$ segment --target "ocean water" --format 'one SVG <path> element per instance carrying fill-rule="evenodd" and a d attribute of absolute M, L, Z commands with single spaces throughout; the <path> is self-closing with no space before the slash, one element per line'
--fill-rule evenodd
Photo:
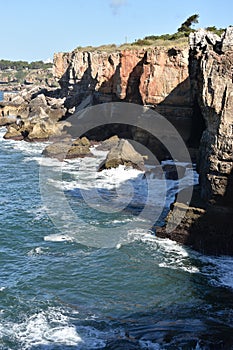
<path fill-rule="evenodd" d="M 146 219 L 141 213 L 140 209 L 147 191 L 143 174 L 136 170 L 127 170 L 122 167 L 99 174 L 93 171 L 96 158 L 67 161 L 62 165 L 62 176 L 55 176 L 60 172 L 61 164 L 54 160 L 43 160 L 41 153 L 46 144 L 6 141 L 1 137 L 4 133 L 3 127 L 0 132 L 1 189 L 0 204 L 0 346 L 0 350 L 103 349 L 196 349 L 233 349 L 233 259 L 225 256 L 218 257 L 206 256 L 179 245 L 172 241 L 159 239 L 151 232 L 143 229 L 141 223 Z M 177 189 L 177 181 L 166 181 L 167 196 L 163 202 L 161 197 L 165 180 L 154 179 L 158 206 L 163 203 L 167 208 Z M 97 210 L 101 197 L 107 206 L 117 195 L 121 198 L 118 212 Z M 70 223 L 69 217 L 61 217 L 68 202 L 76 223 Z M 102 231 L 109 241 L 114 243 L 107 246 L 94 240 Z M 49 197 L 46 191 L 55 193 L 54 202 L 49 208 Z M 115 232 L 119 232 L 119 236 L 123 241 L 115 242 Z M 131 187 L 131 205 L 126 206 Z M 105 155 L 94 151 L 98 160 Z M 53 174 L 46 183 L 45 174 Z M 59 189 L 64 195 L 61 202 Z M 128 210 L 121 210 L 124 205 Z M 187 185 L 185 177 L 183 186 Z M 46 190 L 43 194 L 43 184 Z"/>

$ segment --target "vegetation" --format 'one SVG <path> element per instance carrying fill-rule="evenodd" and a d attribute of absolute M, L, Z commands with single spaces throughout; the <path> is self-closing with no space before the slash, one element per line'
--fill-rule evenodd
<path fill-rule="evenodd" d="M 18 71 L 26 69 L 45 69 L 50 68 L 52 67 L 52 63 L 45 63 L 42 61 L 37 61 L 29 63 L 30 62 L 24 61 L 16 61 L 4 60 L 0 60 L 0 70 L 2 70 L 13 69 Z"/>
<path fill-rule="evenodd" d="M 192 28 L 193 25 L 198 23 L 199 16 L 198 14 L 194 14 L 186 19 L 177 30 L 178 31 L 172 34 L 153 35 L 147 36 L 142 39 L 134 40 L 136 41 L 130 45 L 135 46 L 142 46 L 155 45 L 159 42 L 163 41 L 164 42 L 164 46 L 169 46 L 168 42 L 166 41 L 172 41 L 173 45 L 179 43 L 187 43 L 186 37 L 187 38 L 188 37 L 190 33 L 195 31 L 196 30 Z M 221 35 L 224 31 L 224 29 L 220 28 L 219 29 L 214 26 L 212 26 L 205 28 L 205 29 L 214 33 L 218 35 Z"/>
<path fill-rule="evenodd" d="M 192 25 L 198 23 L 199 14 L 195 14 L 191 16 L 187 18 L 185 22 L 181 24 L 177 31 L 179 33 L 184 33 L 185 36 L 187 36 L 192 32 L 195 30 L 191 28 Z"/>
<path fill-rule="evenodd" d="M 217 29 L 215 26 L 211 26 L 206 28 L 205 29 L 214 33 L 220 36 L 221 36 L 225 29 L 221 28 Z"/>
<path fill-rule="evenodd" d="M 162 46 L 168 48 L 174 47 L 175 46 L 180 47 L 184 47 L 188 45 L 188 37 L 190 33 L 196 30 L 192 27 L 198 23 L 199 18 L 199 14 L 194 14 L 187 18 L 181 25 L 176 32 L 172 34 L 152 35 L 146 36 L 142 39 L 141 38 L 136 40 L 132 43 L 126 43 L 119 46 L 118 47 L 114 44 L 104 45 L 97 47 L 90 46 L 84 47 L 79 46 L 76 50 L 95 51 L 103 51 L 110 52 L 118 50 L 134 48 L 135 49 L 139 49 L 144 46 L 148 47 Z M 225 30 L 221 28 L 216 28 L 215 26 L 212 26 L 205 28 L 205 29 L 214 33 L 220 36 Z"/>

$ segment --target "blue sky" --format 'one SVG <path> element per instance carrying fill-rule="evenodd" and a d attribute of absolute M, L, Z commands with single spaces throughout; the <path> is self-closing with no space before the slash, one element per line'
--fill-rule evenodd
<path fill-rule="evenodd" d="M 200 16 L 198 27 L 204 27 L 212 25 L 219 27 L 225 27 L 233 24 L 233 0 L 222 1 L 216 0 L 197 0 L 193 1 L 183 0 L 68 0 L 1 0 L 1 13 L 0 26 L 1 30 L 0 43 L 0 59 L 23 60 L 31 61 L 52 58 L 55 52 L 70 51 L 76 47 L 90 45 L 95 46 L 112 43 L 121 44 L 126 41 L 130 42 L 148 35 L 156 34 L 173 33 L 187 17 L 198 12 Z"/>

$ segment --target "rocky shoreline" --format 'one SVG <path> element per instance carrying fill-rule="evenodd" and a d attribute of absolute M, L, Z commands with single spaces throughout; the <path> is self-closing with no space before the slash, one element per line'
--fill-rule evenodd
<path fill-rule="evenodd" d="M 125 141 L 118 138 L 130 138 L 148 147 L 161 161 L 169 156 L 153 137 L 141 129 L 118 125 L 105 126 L 95 130 L 93 134 L 85 134 L 73 141 L 68 132 L 70 125 L 66 118 L 87 107 L 106 102 L 129 102 L 147 105 L 164 116 L 175 126 L 195 159 L 200 177 L 200 182 L 194 192 L 191 204 L 174 202 L 163 228 L 156 228 L 156 234 L 160 237 L 167 237 L 207 254 L 226 254 L 233 255 L 233 229 L 232 225 L 233 209 L 233 58 L 233 27 L 228 27 L 222 37 L 202 30 L 190 34 L 190 48 L 182 51 L 177 49 L 170 50 L 160 49 L 138 51 L 134 50 L 108 54 L 96 52 L 92 53 L 76 51 L 68 54 L 56 54 L 54 58 L 54 67 L 55 77 L 59 80 L 60 88 L 36 87 L 24 89 L 18 94 L 9 94 L 6 100 L 0 103 L 0 125 L 7 125 L 7 131 L 4 138 L 31 142 L 55 139 L 55 143 L 45 150 L 44 155 L 64 159 L 63 154 L 68 158 L 90 156 L 90 145 L 97 140 L 103 141 L 116 134 L 115 138 L 105 141 L 111 148 L 108 156 L 113 159 L 106 159 L 103 168 L 123 164 L 142 169 L 144 165 L 144 158 Z M 177 227 L 176 223 L 180 216 L 184 217 Z M 127 151 L 128 157 L 123 156 L 125 147 Z"/>

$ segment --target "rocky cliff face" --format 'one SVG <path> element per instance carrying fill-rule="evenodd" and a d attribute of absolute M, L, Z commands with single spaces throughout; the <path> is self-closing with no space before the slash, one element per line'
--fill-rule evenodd
<path fill-rule="evenodd" d="M 79 99 L 91 92 L 99 92 L 99 98 L 104 100 L 104 96 L 112 100 L 116 99 L 139 103 L 156 105 L 164 101 L 176 89 L 178 91 L 171 96 L 167 103 L 185 106 L 190 106 L 188 62 L 188 48 L 183 50 L 173 49 L 168 50 L 156 48 L 147 52 L 145 49 L 139 50 L 126 50 L 113 53 L 99 52 L 74 51 L 66 54 L 62 53 L 58 53 L 54 55 L 54 75 L 58 79 L 63 89 L 71 95 L 79 95 Z"/>
<path fill-rule="evenodd" d="M 76 50 L 70 53 L 58 53 L 54 55 L 54 75 L 59 81 L 63 95 L 67 98 L 65 106 L 72 113 L 81 104 L 82 108 L 91 105 L 105 102 L 122 101 L 153 106 L 158 112 L 166 117 L 178 130 L 183 138 L 186 142 L 190 139 L 192 126 L 192 100 L 190 92 L 190 85 L 188 67 L 188 48 L 184 49 L 174 49 L 155 48 L 148 50 L 126 50 L 110 53 L 98 51 L 89 52 Z M 150 147 L 154 141 L 149 138 L 142 130 L 134 130 L 131 136 L 138 141 L 142 141 L 145 145 Z M 105 138 L 111 136 L 111 134 L 105 134 Z M 116 129 L 114 133 L 118 133 Z"/>
<path fill-rule="evenodd" d="M 207 200 L 213 199 L 217 200 L 224 197 L 229 190 L 229 183 L 232 182 L 233 156 L 233 27 L 229 27 L 226 31 L 222 38 L 202 30 L 190 36 L 190 77 L 193 96 L 205 121 L 206 129 L 201 137 L 199 164 L 201 192 L 202 197 Z M 233 196 L 228 195 L 233 207 Z"/>
<path fill-rule="evenodd" d="M 189 66 L 192 94 L 196 112 L 199 116 L 199 122 L 203 117 L 205 124 L 205 129 L 202 135 L 200 144 L 198 169 L 200 176 L 200 185 L 195 191 L 190 207 L 182 203 L 175 203 L 170 212 L 167 219 L 167 224 L 163 229 L 157 228 L 157 234 L 161 237 L 167 237 L 192 246 L 192 247 L 205 253 L 216 254 L 228 254 L 233 255 L 233 229 L 232 225 L 233 211 L 233 27 L 229 27 L 221 38 L 203 30 L 190 35 L 190 62 Z M 186 212 L 181 222 L 172 232 L 168 232 L 169 224 L 175 224 L 184 212 Z"/>

